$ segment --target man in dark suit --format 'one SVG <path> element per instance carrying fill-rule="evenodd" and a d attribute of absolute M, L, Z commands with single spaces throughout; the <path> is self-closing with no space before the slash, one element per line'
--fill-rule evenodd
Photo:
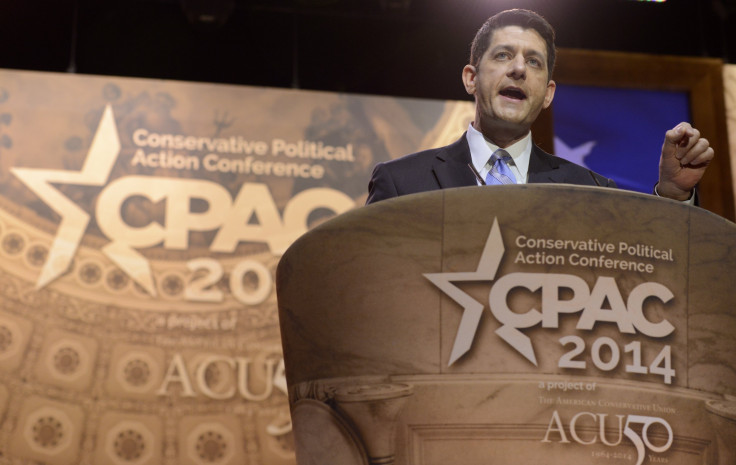
<path fill-rule="evenodd" d="M 583 185 L 615 187 L 614 182 L 583 167 L 546 153 L 533 143 L 530 130 L 539 113 L 550 105 L 554 96 L 556 85 L 551 76 L 555 61 L 554 30 L 544 18 L 529 10 L 507 10 L 489 18 L 477 33 L 471 47 L 470 63 L 463 68 L 462 79 L 467 92 L 475 98 L 476 114 L 466 133 L 453 144 L 405 156 L 376 166 L 369 184 L 368 203 L 402 195 L 439 189 L 487 184 L 536 183 L 565 183 Z M 689 124 L 684 122 L 666 132 L 660 160 L 659 181 L 655 188 L 656 195 L 683 201 L 692 201 L 694 189 L 714 155 L 707 141 Z"/>

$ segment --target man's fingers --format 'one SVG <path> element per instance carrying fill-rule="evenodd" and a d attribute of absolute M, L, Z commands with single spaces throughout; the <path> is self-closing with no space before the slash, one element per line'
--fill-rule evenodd
<path fill-rule="evenodd" d="M 676 155 L 681 164 L 685 165 L 688 164 L 693 163 L 695 159 L 705 152 L 706 152 L 709 147 L 709 143 L 707 139 L 703 138 L 699 138 L 692 141 L 692 146 L 679 149 Z"/>
<path fill-rule="evenodd" d="M 696 157 L 698 153 L 690 155 L 690 152 L 697 146 L 705 141 L 705 144 L 702 148 L 703 151 L 708 145 L 707 140 L 700 138 L 700 131 L 688 125 L 685 126 L 686 123 L 683 123 L 665 134 L 665 141 L 675 146 L 670 153 L 682 163 L 685 164 L 689 162 L 688 160 Z"/>
<path fill-rule="evenodd" d="M 714 158 L 714 152 L 707 139 L 701 138 L 700 131 L 692 127 L 689 123 L 683 122 L 665 133 L 665 139 L 660 160 L 659 194 L 674 199 L 684 199 L 683 194 L 691 191 L 700 180 L 706 168 Z"/>
<path fill-rule="evenodd" d="M 683 158 L 681 162 L 682 165 L 700 166 L 709 164 L 713 160 L 714 156 L 714 149 L 708 146 L 705 150 L 696 152 L 692 151 L 687 155 L 689 156 Z"/>
<path fill-rule="evenodd" d="M 681 124 L 665 132 L 665 144 L 668 144 L 678 146 L 682 139 L 683 139 L 684 131 L 682 124 Z"/>
<path fill-rule="evenodd" d="M 692 138 L 697 130 L 692 127 L 689 123 L 685 122 L 680 122 L 677 126 L 665 132 L 665 142 L 675 145 L 680 145 L 682 141 L 688 138 Z"/>

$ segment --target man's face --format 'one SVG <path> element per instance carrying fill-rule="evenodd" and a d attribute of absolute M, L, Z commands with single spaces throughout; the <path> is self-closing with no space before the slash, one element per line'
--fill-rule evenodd
<path fill-rule="evenodd" d="M 524 29 L 518 26 L 507 26 L 494 31 L 489 47 L 476 67 L 467 64 L 463 71 L 463 80 L 468 93 L 474 95 L 476 100 L 476 125 L 481 124 L 476 128 L 485 133 L 499 131 L 521 137 L 526 134 L 542 109 L 550 105 L 554 96 L 555 82 L 548 79 L 546 43 L 534 29 Z"/>

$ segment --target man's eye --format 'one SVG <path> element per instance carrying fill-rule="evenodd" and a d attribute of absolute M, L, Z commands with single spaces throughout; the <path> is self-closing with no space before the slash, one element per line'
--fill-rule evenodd
<path fill-rule="evenodd" d="M 510 58 L 510 54 L 506 52 L 498 52 L 496 56 L 497 59 L 504 59 L 502 60 L 508 59 Z"/>
<path fill-rule="evenodd" d="M 530 65 L 535 67 L 539 67 L 541 66 L 541 62 L 537 59 L 535 58 L 531 58 L 527 60 L 527 61 Z"/>

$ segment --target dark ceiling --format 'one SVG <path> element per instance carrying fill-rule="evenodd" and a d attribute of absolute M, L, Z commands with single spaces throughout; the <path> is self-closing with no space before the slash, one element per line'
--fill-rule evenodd
<path fill-rule="evenodd" d="M 466 98 L 459 77 L 474 33 L 487 17 L 507 7 L 529 7 L 544 15 L 557 29 L 558 47 L 715 57 L 736 64 L 736 0 L 671 0 L 661 3 L 619 0 L 159 0 L 0 0 L 0 68 L 156 78 L 445 99 Z"/>

